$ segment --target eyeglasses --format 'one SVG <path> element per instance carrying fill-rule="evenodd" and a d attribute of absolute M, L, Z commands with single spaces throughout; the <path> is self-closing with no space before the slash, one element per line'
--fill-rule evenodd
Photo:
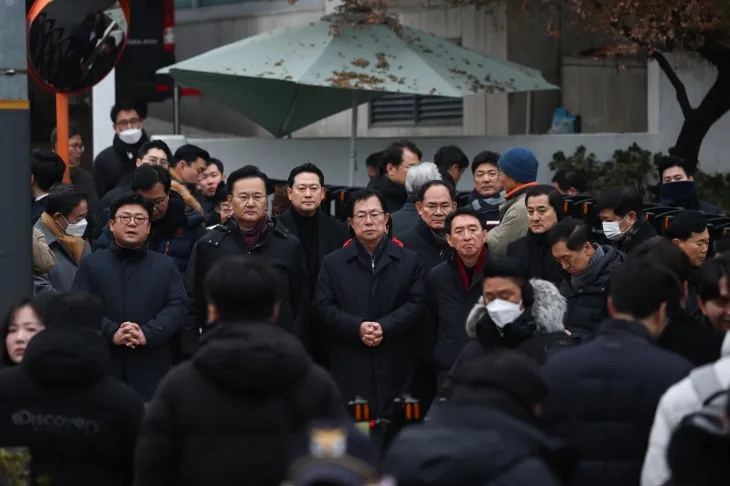
<path fill-rule="evenodd" d="M 240 194 L 235 197 L 243 203 L 247 203 L 249 200 L 253 199 L 253 200 L 257 205 L 266 199 L 266 195 L 259 193 L 257 193 L 252 195 L 248 194 Z"/>
<path fill-rule="evenodd" d="M 143 224 L 149 220 L 149 218 L 144 216 L 138 215 L 133 216 L 129 215 L 116 216 L 117 220 L 124 225 L 129 225 L 133 219 L 135 223 L 140 225 Z"/>
<path fill-rule="evenodd" d="M 116 126 L 122 128 L 137 128 L 141 126 L 141 119 L 137 118 L 132 118 L 134 119 L 126 120 L 120 120 L 115 123 Z"/>
<path fill-rule="evenodd" d="M 147 163 L 148 163 L 152 165 L 158 165 L 164 168 L 168 168 L 169 164 L 168 160 L 162 158 L 158 158 L 153 156 L 145 156 L 142 160 Z"/>
<path fill-rule="evenodd" d="M 433 213 L 440 209 L 443 213 L 448 213 L 450 212 L 452 208 L 452 204 L 448 203 L 442 204 L 441 205 L 433 203 L 429 203 L 424 206 L 427 211 Z"/>
<path fill-rule="evenodd" d="M 365 222 L 368 218 L 374 222 L 378 222 L 384 218 L 385 212 L 381 211 L 380 212 L 362 213 L 358 213 L 354 215 L 353 220 L 356 222 L 361 223 Z"/>
<path fill-rule="evenodd" d="M 153 199 L 149 199 L 146 201 L 148 201 L 154 205 L 155 207 L 159 207 L 163 205 L 169 196 L 167 195 Z"/>

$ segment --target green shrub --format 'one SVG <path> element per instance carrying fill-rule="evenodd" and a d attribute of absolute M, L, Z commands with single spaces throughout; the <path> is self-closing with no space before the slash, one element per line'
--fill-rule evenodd
<path fill-rule="evenodd" d="M 664 154 L 651 152 L 643 149 L 635 143 L 625 150 L 616 150 L 609 161 L 601 161 L 592 153 L 588 153 L 585 146 L 579 146 L 571 156 L 561 151 L 554 153 L 549 166 L 550 170 L 572 169 L 585 172 L 590 180 L 588 192 L 598 196 L 604 189 L 612 187 L 635 187 L 644 195 L 645 202 L 657 202 L 659 179 L 657 164 Z M 726 212 L 730 212 L 730 173 L 717 173 L 710 174 L 697 170 L 694 177 L 700 198 L 711 202 L 719 206 Z"/>

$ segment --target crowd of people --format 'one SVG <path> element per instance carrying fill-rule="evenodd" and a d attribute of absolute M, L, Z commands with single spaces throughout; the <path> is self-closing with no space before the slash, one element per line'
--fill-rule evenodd
<path fill-rule="evenodd" d="M 538 183 L 539 161 L 528 148 L 478 153 L 471 161 L 457 145 L 440 147 L 429 163 L 413 142 L 397 141 L 367 159 L 371 183 L 350 193 L 345 222 L 322 211 L 326 175 L 312 162 L 293 167 L 283 190 L 276 190 L 262 169 L 249 164 L 226 174 L 224 163 L 198 146 L 184 145 L 172 153 L 164 142 L 150 139 L 134 104 L 120 103 L 113 108 L 114 143 L 97 156 L 90 173 L 78 165 L 85 146 L 77 129 L 69 130 L 71 184 L 62 183 L 66 163 L 52 150 L 35 150 L 31 166 L 34 296 L 10 309 L 3 329 L 5 338 L 0 375 L 0 448 L 28 448 L 32 478 L 56 485 L 349 485 L 710 486 L 730 484 L 730 339 L 730 255 L 708 233 L 707 216 L 722 210 L 698 198 L 690 163 L 669 156 L 660 168 L 662 203 L 685 208 L 660 232 L 645 217 L 642 195 L 630 187 L 605 188 L 596 196 L 601 229 L 565 214 L 564 197 L 586 194 L 586 176 L 577 171 L 558 171 L 549 185 Z M 367 403 L 359 422 L 395 423 L 405 396 L 419 405 L 411 423 L 382 443 L 362 434 L 372 423 L 352 423 L 348 403 Z M 470 170 L 475 187 L 465 204 L 457 204 L 456 186 Z"/>

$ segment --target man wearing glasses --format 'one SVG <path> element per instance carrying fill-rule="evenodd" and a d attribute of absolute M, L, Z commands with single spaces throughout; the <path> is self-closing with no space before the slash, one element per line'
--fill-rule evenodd
<path fill-rule="evenodd" d="M 98 194 L 100 198 L 119 185 L 123 177 L 134 171 L 137 158 L 140 149 L 149 139 L 143 128 L 143 119 L 136 104 L 132 102 L 125 102 L 115 104 L 110 114 L 115 134 L 112 145 L 98 154 L 93 164 L 93 172 Z"/>
<path fill-rule="evenodd" d="M 84 153 L 85 149 L 81 135 L 78 128 L 73 125 L 69 125 L 69 160 L 67 161 L 70 173 L 71 183 L 83 190 L 87 194 L 88 214 L 87 219 L 89 224 L 89 228 L 94 228 L 95 218 L 97 215 L 99 204 L 99 198 L 93 176 L 90 172 L 80 166 L 82 154 Z M 51 134 L 51 144 L 54 150 L 57 151 L 57 131 L 55 127 Z"/>
<path fill-rule="evenodd" d="M 188 336 L 199 336 L 200 332 L 211 324 L 207 322 L 208 310 L 204 286 L 205 276 L 215 260 L 226 255 L 241 254 L 265 261 L 274 271 L 277 278 L 279 293 L 276 323 L 301 339 L 303 327 L 309 317 L 308 280 L 303 250 L 297 237 L 286 229 L 281 222 L 267 214 L 267 198 L 268 177 L 255 166 L 245 166 L 229 175 L 227 182 L 229 201 L 232 207 L 232 215 L 225 223 L 215 227 L 197 243 L 189 261 L 186 273 L 186 286 L 192 298 L 190 322 Z M 194 351 L 195 343 L 188 341 L 185 348 L 186 355 Z"/>
<path fill-rule="evenodd" d="M 182 279 L 174 260 L 150 249 L 148 242 L 154 210 L 153 204 L 140 195 L 132 193 L 120 197 L 112 204 L 109 221 L 109 228 L 112 238 L 109 248 L 97 251 L 82 260 L 72 285 L 72 291 L 83 291 L 98 296 L 103 302 L 102 336 L 110 346 L 113 375 L 128 384 L 146 401 L 150 399 L 159 382 L 173 364 L 172 341 L 184 323 L 188 310 L 188 303 Z"/>

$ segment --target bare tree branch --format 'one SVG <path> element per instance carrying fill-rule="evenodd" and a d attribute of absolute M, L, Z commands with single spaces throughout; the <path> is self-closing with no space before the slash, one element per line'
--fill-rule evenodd
<path fill-rule="evenodd" d="M 676 96 L 684 117 L 686 119 L 690 116 L 693 110 L 688 97 L 686 88 L 683 82 L 679 78 L 675 71 L 665 56 L 660 51 L 654 51 L 651 55 L 656 61 L 674 88 L 676 93 Z"/>

